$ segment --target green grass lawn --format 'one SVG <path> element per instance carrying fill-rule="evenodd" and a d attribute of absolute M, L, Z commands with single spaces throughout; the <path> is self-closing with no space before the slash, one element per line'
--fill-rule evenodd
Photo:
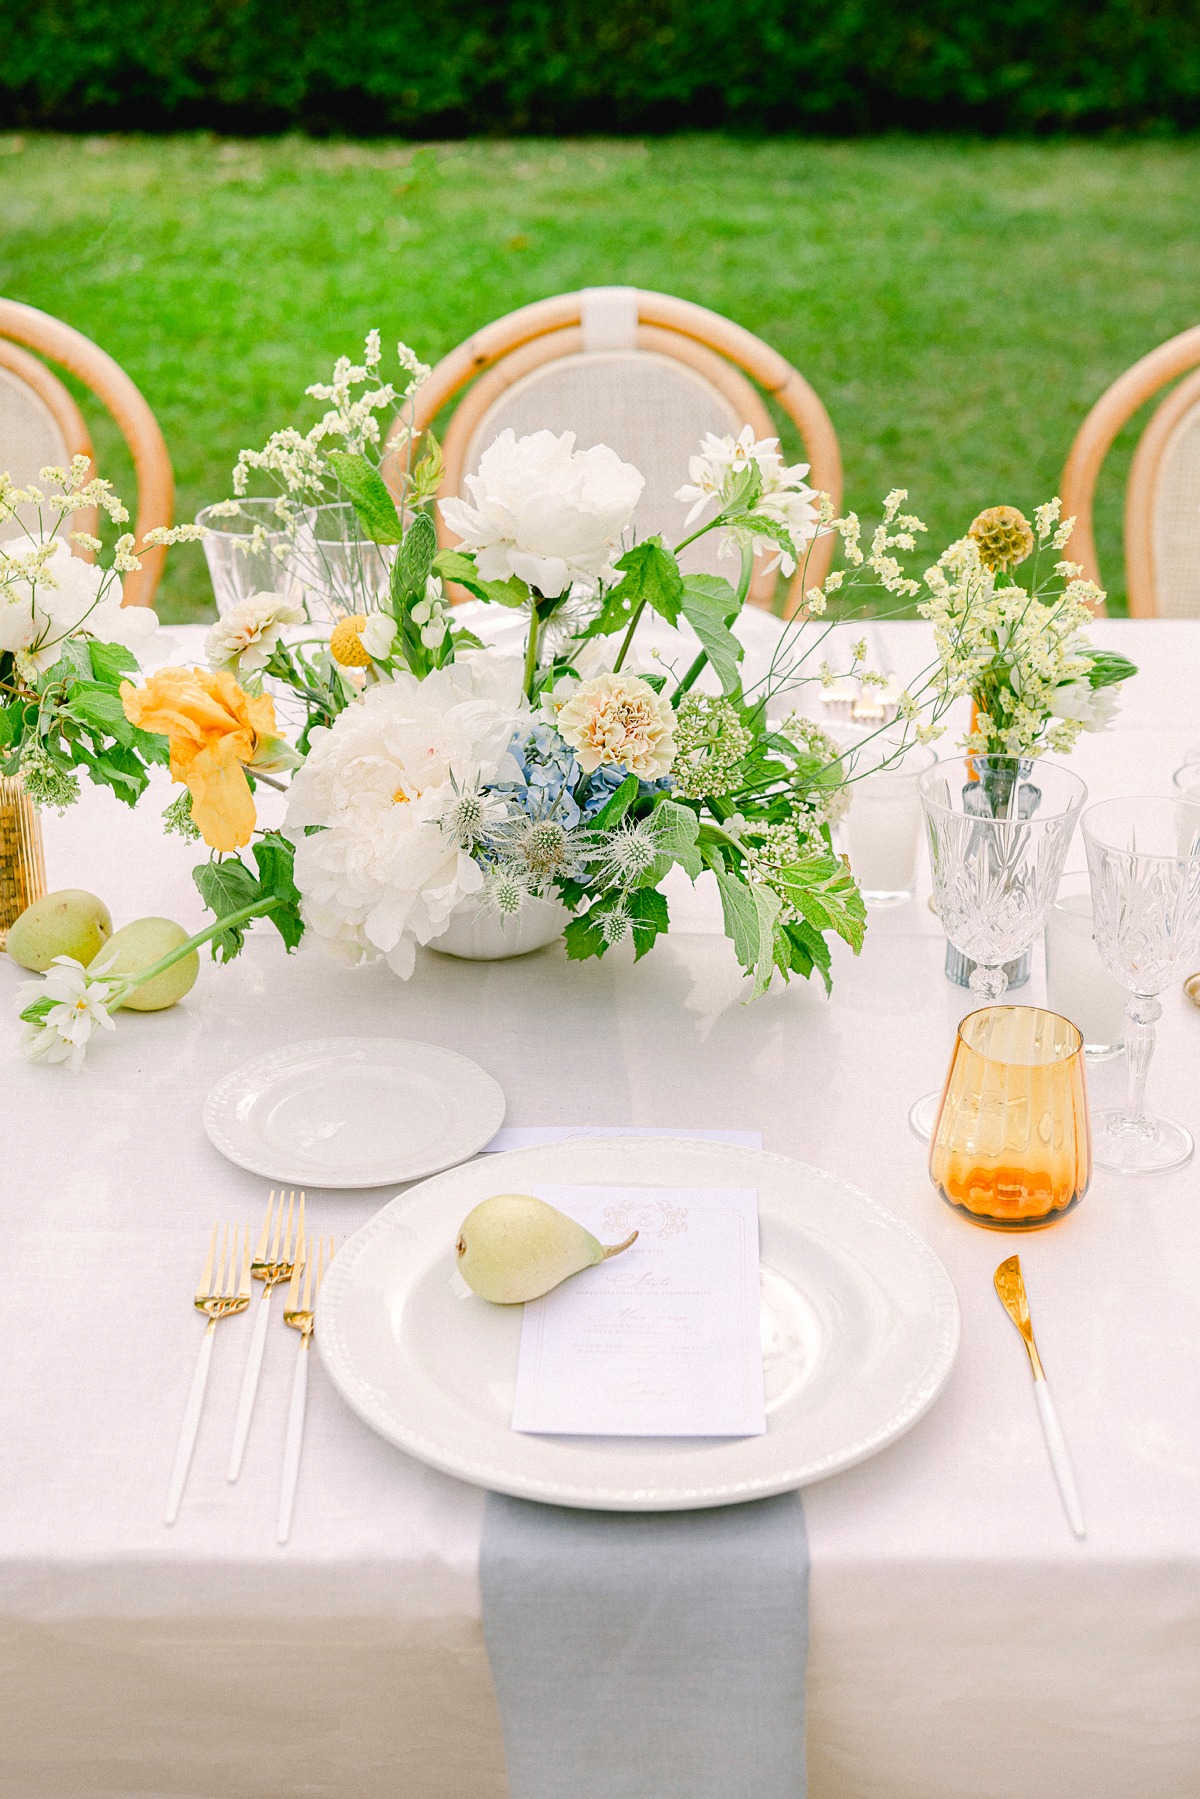
<path fill-rule="evenodd" d="M 586 284 L 628 283 L 670 291 L 729 314 L 787 354 L 823 395 L 843 445 L 849 502 L 866 516 L 888 488 L 905 485 L 939 549 L 986 503 L 1034 504 L 1053 493 L 1075 428 L 1105 385 L 1141 353 L 1200 318 L 1200 144 L 987 144 L 905 139 L 839 143 L 688 137 L 651 141 L 487 141 L 416 148 L 411 144 L 30 137 L 0 139 L 0 291 L 62 317 L 98 341 L 132 373 L 161 419 L 178 477 L 180 519 L 225 493 L 235 452 L 298 416 L 303 389 L 374 325 L 434 360 L 481 324 L 529 300 Z M 201 550 L 190 545 L 171 552 L 160 610 L 170 619 L 202 617 L 212 605 Z M 1120 610 L 1120 497 L 1130 444 L 1124 441 L 1107 474 L 1101 504 L 1101 560 Z M 96 431 L 103 461 L 125 479 L 108 433 Z"/>

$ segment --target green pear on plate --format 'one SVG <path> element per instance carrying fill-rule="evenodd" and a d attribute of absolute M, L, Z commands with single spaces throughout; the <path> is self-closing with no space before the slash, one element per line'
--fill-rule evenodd
<path fill-rule="evenodd" d="M 496 1304 L 518 1304 L 542 1296 L 573 1275 L 629 1248 L 637 1238 L 636 1230 L 622 1243 L 606 1246 L 584 1228 L 551 1205 L 531 1195 L 511 1193 L 492 1196 L 476 1206 L 461 1224 L 455 1245 L 459 1272 L 477 1295 Z"/>
<path fill-rule="evenodd" d="M 96 958 L 88 973 L 94 976 L 129 976 L 148 968 L 185 942 L 190 935 L 183 927 L 166 918 L 149 917 L 133 921 L 114 933 L 103 953 Z M 199 975 L 199 955 L 193 950 L 166 970 L 138 986 L 123 1003 L 126 1009 L 150 1011 L 164 1009 L 175 1004 L 189 992 Z"/>
<path fill-rule="evenodd" d="M 71 956 L 86 967 L 112 935 L 112 920 L 107 906 L 95 895 L 85 890 L 63 889 L 44 895 L 27 906 L 10 927 L 6 946 L 9 956 L 22 967 L 38 973 L 45 972 L 57 956 Z"/>

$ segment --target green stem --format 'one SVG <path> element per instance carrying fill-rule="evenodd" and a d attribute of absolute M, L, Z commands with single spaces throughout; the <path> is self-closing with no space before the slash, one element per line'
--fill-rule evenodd
<path fill-rule="evenodd" d="M 622 666 L 645 608 L 646 602 L 643 598 L 636 606 L 631 617 L 629 625 L 614 664 L 613 673 L 619 672 Z"/>
<path fill-rule="evenodd" d="M 276 896 L 256 902 L 216 921 L 204 930 L 194 935 L 148 967 L 122 979 L 124 990 L 121 1001 L 138 986 L 162 973 L 226 929 L 236 928 L 252 919 L 265 915 L 283 902 Z M 99 980 L 107 977 L 101 969 L 96 976 Z"/>
<path fill-rule="evenodd" d="M 532 701 L 534 694 L 534 686 L 536 678 L 538 650 L 541 623 L 535 598 L 531 607 L 529 631 L 525 661 L 524 688 L 527 697 Z"/>

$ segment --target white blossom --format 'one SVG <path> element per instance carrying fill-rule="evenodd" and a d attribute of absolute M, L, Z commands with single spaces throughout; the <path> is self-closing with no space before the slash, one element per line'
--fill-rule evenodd
<path fill-rule="evenodd" d="M 503 581 L 515 576 L 546 596 L 560 596 L 576 585 L 590 592 L 600 580 L 615 580 L 613 563 L 644 487 L 644 477 L 604 444 L 577 452 L 573 431 L 557 436 L 545 429 L 519 439 L 508 428 L 482 453 L 478 473 L 465 477 L 472 504 L 456 498 L 441 502 L 442 517 L 475 555 L 479 575 L 486 581 Z"/>
<path fill-rule="evenodd" d="M 205 655 L 209 667 L 215 670 L 223 669 L 236 674 L 253 674 L 265 668 L 286 626 L 304 623 L 304 609 L 276 593 L 259 592 L 240 600 L 218 619 L 208 632 L 205 642 Z"/>

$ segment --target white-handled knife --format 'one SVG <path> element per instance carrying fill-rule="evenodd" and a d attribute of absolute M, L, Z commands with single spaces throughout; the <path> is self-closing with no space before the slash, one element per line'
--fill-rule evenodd
<path fill-rule="evenodd" d="M 1059 1488 L 1065 1512 L 1074 1534 L 1081 1540 L 1087 1536 L 1081 1501 L 1068 1449 L 1035 1340 L 1019 1256 L 1011 1256 L 997 1268 L 994 1278 L 995 1287 L 1002 1304 L 1020 1333 L 1029 1357 L 1038 1409 L 1049 1457 Z"/>

